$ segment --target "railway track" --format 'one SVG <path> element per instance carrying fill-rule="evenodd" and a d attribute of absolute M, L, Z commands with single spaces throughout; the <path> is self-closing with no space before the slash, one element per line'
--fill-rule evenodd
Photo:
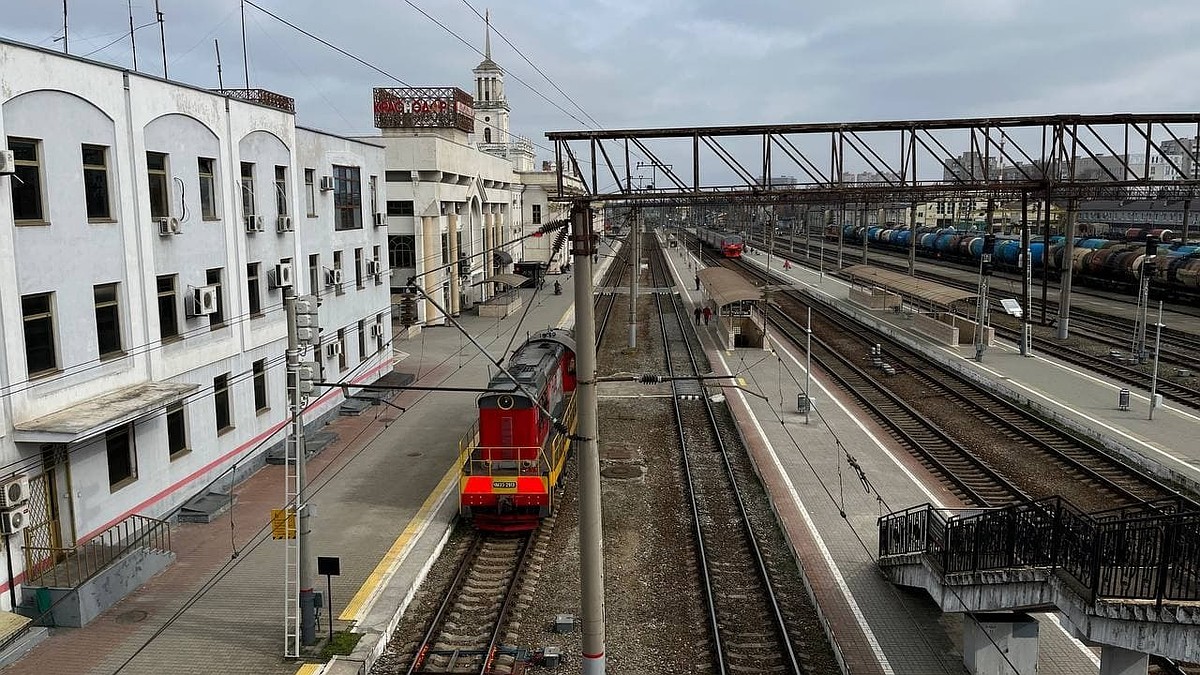
<path fill-rule="evenodd" d="M 480 675 L 512 672 L 513 655 L 498 652 L 501 629 L 510 610 L 536 536 L 536 532 L 517 537 L 490 535 L 479 533 L 471 540 L 443 600 L 434 613 L 405 673 L 409 675 L 443 674 Z"/>
<path fill-rule="evenodd" d="M 1176 497 L 1176 491 L 1114 460 L 1086 440 L 1051 426 L 1002 398 L 982 390 L 920 354 L 851 322 L 838 314 L 791 292 L 778 295 L 780 316 L 774 320 L 778 329 L 802 346 L 804 330 L 793 317 L 801 315 L 803 307 L 811 304 L 820 321 L 814 325 L 814 359 L 837 379 L 842 389 L 856 398 L 922 462 L 961 496 L 982 507 L 1045 496 L 1043 489 L 1004 474 L 1028 475 L 1032 465 L 1041 476 L 1054 475 L 1053 483 L 1074 502 L 1105 507 Z M 973 449 L 963 446 L 920 411 L 934 401 L 954 407 L 957 415 L 969 420 L 976 443 L 1004 450 L 990 453 L 995 462 L 1019 456 L 1021 465 L 1000 470 Z M 880 358 L 899 365 L 902 372 L 895 376 L 882 376 L 883 369 L 867 370 L 846 354 L 864 356 L 875 343 L 885 346 Z M 921 400 L 910 403 L 893 390 L 905 378 L 909 378 L 908 388 L 922 391 Z M 763 279 L 761 270 L 750 269 L 755 276 Z"/>
<path fill-rule="evenodd" d="M 1200 369 L 1200 338 L 1184 331 L 1164 331 L 1164 344 L 1160 349 L 1162 368 L 1154 388 L 1165 398 L 1200 410 L 1200 389 L 1172 378 L 1166 369 L 1172 366 L 1186 370 Z M 1090 351 L 1052 340 L 1043 340 L 1038 342 L 1038 349 L 1064 361 L 1092 370 L 1101 370 L 1104 375 L 1116 378 L 1147 391 L 1151 389 L 1155 376 L 1143 367 L 1101 357 Z M 1073 333 L 1107 349 L 1128 350 L 1130 345 L 1125 336 L 1132 334 L 1132 323 L 1122 318 L 1072 308 Z M 993 326 L 998 336 L 1016 342 L 1020 337 L 1019 324 L 995 306 L 991 309 L 994 316 Z M 975 285 L 958 279 L 918 270 L 916 277 L 967 290 L 975 290 Z M 908 266 L 887 260 L 893 256 L 877 252 L 870 264 L 906 272 Z M 800 262 L 798 257 L 777 244 L 775 254 Z M 861 260 L 861 252 L 845 250 L 853 261 Z M 825 250 L 825 260 L 836 263 L 836 253 Z M 1154 334 L 1152 329 L 1146 337 L 1152 346 Z M 1035 299 L 1035 307 L 1031 314 L 1037 311 L 1040 301 Z M 1057 304 L 1053 302 L 1050 306 L 1057 313 Z"/>
<path fill-rule="evenodd" d="M 746 508 L 725 438 L 736 438 L 736 430 L 719 420 L 697 379 L 672 380 L 674 413 L 682 450 L 683 471 L 695 533 L 696 548 L 709 619 L 714 673 L 752 672 L 807 673 L 797 653 L 772 582 L 766 559 Z M 660 329 L 667 358 L 667 372 L 672 378 L 700 375 L 702 370 L 695 353 L 697 344 L 677 296 L 656 295 Z"/>

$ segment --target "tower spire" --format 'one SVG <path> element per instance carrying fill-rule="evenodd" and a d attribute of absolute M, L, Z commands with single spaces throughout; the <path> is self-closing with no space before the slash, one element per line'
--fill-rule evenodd
<path fill-rule="evenodd" d="M 485 46 L 485 58 L 490 60 L 491 56 L 490 39 L 490 9 L 485 9 L 485 23 L 486 27 Z"/>

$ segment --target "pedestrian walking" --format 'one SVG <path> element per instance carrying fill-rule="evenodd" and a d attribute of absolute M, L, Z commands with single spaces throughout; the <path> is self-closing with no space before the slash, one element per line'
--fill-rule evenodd
<path fill-rule="evenodd" d="M 704 321 L 704 325 L 709 325 L 711 316 L 712 316 L 712 312 L 709 307 L 705 306 L 702 312 Z"/>
<path fill-rule="evenodd" d="M 701 291 L 701 282 L 699 277 L 698 274 L 695 277 L 695 290 L 699 291 L 700 289 Z"/>
<path fill-rule="evenodd" d="M 700 307 L 696 307 L 694 311 L 695 323 L 696 325 L 700 325 L 703 312 Z"/>

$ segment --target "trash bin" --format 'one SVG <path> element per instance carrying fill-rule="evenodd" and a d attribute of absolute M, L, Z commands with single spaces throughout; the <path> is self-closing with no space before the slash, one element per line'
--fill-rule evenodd
<path fill-rule="evenodd" d="M 1119 392 L 1118 404 L 1119 410 L 1126 411 L 1130 409 L 1130 397 L 1131 391 L 1127 388 L 1122 388 Z"/>
<path fill-rule="evenodd" d="M 799 413 L 809 413 L 811 408 L 811 403 L 807 395 L 803 393 L 797 394 L 797 408 Z"/>

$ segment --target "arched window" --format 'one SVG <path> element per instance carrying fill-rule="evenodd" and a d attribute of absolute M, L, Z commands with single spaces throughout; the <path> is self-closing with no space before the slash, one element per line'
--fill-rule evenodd
<path fill-rule="evenodd" d="M 484 133 L 484 139 L 485 143 L 491 143 L 492 141 L 491 128 L 485 128 Z"/>
<path fill-rule="evenodd" d="M 389 266 L 394 269 L 415 268 L 415 237 L 411 235 L 393 235 L 389 237 Z"/>

